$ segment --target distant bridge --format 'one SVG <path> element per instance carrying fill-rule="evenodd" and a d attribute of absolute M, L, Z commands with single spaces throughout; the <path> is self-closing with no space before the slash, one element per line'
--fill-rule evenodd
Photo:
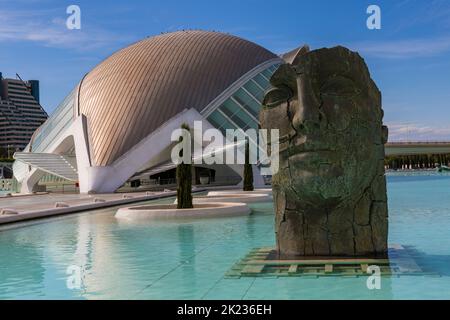
<path fill-rule="evenodd" d="M 414 155 L 433 154 L 450 154 L 450 142 L 388 142 L 385 147 L 385 152 L 386 156 Z"/>

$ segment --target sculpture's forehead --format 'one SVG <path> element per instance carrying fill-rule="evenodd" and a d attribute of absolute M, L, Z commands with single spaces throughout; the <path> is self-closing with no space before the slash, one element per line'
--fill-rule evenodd
<path fill-rule="evenodd" d="M 368 72 L 363 59 L 356 53 L 342 47 L 337 47 L 333 48 L 326 48 L 314 50 L 309 52 L 298 59 L 298 63 L 295 67 L 300 72 L 305 72 L 316 77 L 321 80 L 327 80 L 327 78 L 338 75 L 356 79 L 367 76 Z"/>
<path fill-rule="evenodd" d="M 345 98 L 360 99 L 373 99 L 380 108 L 381 103 L 381 96 L 377 87 L 371 78 L 369 71 L 364 61 L 359 54 L 343 47 L 317 49 L 312 51 L 303 51 L 292 60 L 293 64 L 287 63 L 281 65 L 272 76 L 270 81 L 273 87 L 279 89 L 288 87 L 292 93 L 292 96 L 297 96 L 298 92 L 297 82 L 301 74 L 303 74 L 303 79 L 308 81 L 309 89 L 317 95 L 326 93 Z"/>
<path fill-rule="evenodd" d="M 293 60 L 293 64 L 287 63 L 281 65 L 276 71 L 271 78 L 271 84 L 275 87 L 282 85 L 286 85 L 296 92 L 296 82 L 298 74 L 305 74 L 314 80 L 320 82 L 326 81 L 330 78 L 337 76 L 342 76 L 363 83 L 370 77 L 366 66 L 363 59 L 358 54 L 343 47 L 336 47 L 332 48 L 324 48 L 302 53 Z"/>

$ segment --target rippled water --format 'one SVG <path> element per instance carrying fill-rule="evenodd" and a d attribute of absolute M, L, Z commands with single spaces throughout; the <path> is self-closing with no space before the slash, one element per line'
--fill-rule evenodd
<path fill-rule="evenodd" d="M 390 216 L 390 242 L 414 246 L 418 251 L 418 262 L 438 275 L 432 276 L 417 276 L 383 277 L 381 290 L 367 290 L 366 277 L 286 278 L 253 278 L 227 279 L 223 276 L 235 262 L 240 259 L 252 248 L 274 245 L 272 204 L 253 205 L 253 215 L 242 217 L 136 224 L 119 222 L 114 218 L 115 208 L 28 223 L 16 228 L 0 229 L 0 299 L 26 298 L 83 299 L 119 298 L 124 299 L 417 299 L 450 299 L 450 176 L 429 172 L 424 173 L 396 173 L 388 175 L 388 185 Z M 83 284 L 80 289 L 68 289 L 66 271 L 69 266 L 82 266 Z M 168 198 L 157 202 L 171 202 Z"/>

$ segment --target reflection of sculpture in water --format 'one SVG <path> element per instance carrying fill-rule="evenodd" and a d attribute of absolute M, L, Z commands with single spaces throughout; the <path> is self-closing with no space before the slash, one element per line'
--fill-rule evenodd
<path fill-rule="evenodd" d="M 387 140 L 387 127 L 382 126 L 381 94 L 372 80 L 365 62 L 358 54 L 343 47 L 310 51 L 305 47 L 287 57 L 288 63 L 281 65 L 271 78 L 272 89 L 266 93 L 260 117 L 262 129 L 280 129 L 280 171 L 272 177 L 276 217 L 277 249 L 281 255 L 288 256 L 370 255 L 384 254 L 387 250 L 388 221 L 386 187 L 384 172 L 384 145 Z"/>

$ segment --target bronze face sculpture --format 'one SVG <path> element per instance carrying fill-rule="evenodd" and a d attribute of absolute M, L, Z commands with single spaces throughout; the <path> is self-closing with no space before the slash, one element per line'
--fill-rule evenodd
<path fill-rule="evenodd" d="M 266 93 L 260 118 L 262 128 L 280 130 L 280 170 L 272 178 L 276 216 L 276 235 L 278 253 L 283 256 L 368 256 L 385 254 L 387 249 L 388 221 L 386 187 L 384 172 L 384 145 L 387 140 L 387 127 L 382 125 L 381 93 L 371 78 L 365 62 L 358 54 L 343 47 L 328 48 L 310 51 L 304 46 L 275 72 L 271 79 L 272 88 Z"/>

